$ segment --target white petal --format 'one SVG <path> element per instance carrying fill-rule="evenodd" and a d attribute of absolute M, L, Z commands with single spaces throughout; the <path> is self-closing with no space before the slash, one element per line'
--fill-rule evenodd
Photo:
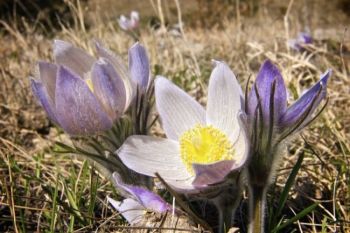
<path fill-rule="evenodd" d="M 117 152 L 118 155 L 124 164 L 129 168 L 137 172 L 145 175 L 154 176 L 157 171 L 164 179 L 177 180 L 181 180 L 188 179 L 191 175 L 187 171 L 180 157 L 179 144 L 175 141 L 162 138 L 155 138 L 150 136 L 136 135 L 128 138 Z"/>
<path fill-rule="evenodd" d="M 197 188 L 192 185 L 193 179 L 193 177 L 189 178 L 191 179 L 180 181 L 166 180 L 167 184 L 175 191 L 179 193 L 190 194 L 194 194 L 200 192 L 201 190 Z"/>
<path fill-rule="evenodd" d="M 92 66 L 95 61 L 95 59 L 80 48 L 76 47 L 73 45 L 67 42 L 60 40 L 54 40 L 54 46 L 53 50 L 54 50 L 55 61 L 59 64 L 63 65 L 70 68 L 70 69 L 76 73 L 81 77 L 85 77 L 84 76 L 85 73 L 89 72 Z"/>
<path fill-rule="evenodd" d="M 239 114 L 238 112 L 238 121 L 241 129 L 238 136 L 236 141 L 234 143 L 233 147 L 235 151 L 234 160 L 236 163 L 236 168 L 243 166 L 247 160 L 249 155 L 249 139 L 247 133 L 247 129 L 245 125 L 245 121 L 244 117 L 245 117 L 244 113 L 240 112 Z"/>
<path fill-rule="evenodd" d="M 168 138 L 176 140 L 187 130 L 191 128 L 197 124 L 205 124 L 205 111 L 203 107 L 195 100 L 189 95 L 164 77 L 158 77 L 155 81 L 155 90 L 156 104 L 162 123 L 163 127 Z"/>
<path fill-rule="evenodd" d="M 143 217 L 146 212 L 143 206 L 136 201 L 132 199 L 128 198 L 129 199 L 125 199 L 121 202 L 115 200 L 111 198 L 107 197 L 108 202 L 132 225 L 139 223 L 143 218 Z"/>
<path fill-rule="evenodd" d="M 239 133 L 240 128 L 237 120 L 237 113 L 242 109 L 243 94 L 240 86 L 234 74 L 226 64 L 222 62 L 216 62 L 216 66 L 212 72 L 209 83 L 208 97 L 207 110 L 206 117 L 207 115 L 207 123 L 214 126 L 221 130 L 233 141 L 235 141 Z"/>

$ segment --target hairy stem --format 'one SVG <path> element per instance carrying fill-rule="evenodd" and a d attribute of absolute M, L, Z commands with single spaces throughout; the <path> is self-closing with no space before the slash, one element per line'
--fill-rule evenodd
<path fill-rule="evenodd" d="M 266 193 L 266 188 L 262 187 L 254 187 L 254 186 L 249 188 L 250 197 L 249 202 L 249 217 L 250 215 L 249 224 L 249 228 L 248 232 L 251 233 L 264 233 L 265 225 L 265 215 Z"/>
<path fill-rule="evenodd" d="M 232 227 L 234 215 L 236 209 L 241 199 L 240 185 L 238 185 L 232 189 L 232 187 L 230 188 L 226 191 L 222 193 L 217 197 L 213 199 L 212 200 L 218 211 L 218 214 L 219 226 L 216 232 L 221 233 L 225 233 Z"/>
<path fill-rule="evenodd" d="M 220 207 L 216 207 L 218 208 L 219 216 L 219 227 L 218 232 L 221 233 L 226 233 L 231 226 L 232 224 L 232 220 L 234 211 L 233 206 L 222 206 Z"/>

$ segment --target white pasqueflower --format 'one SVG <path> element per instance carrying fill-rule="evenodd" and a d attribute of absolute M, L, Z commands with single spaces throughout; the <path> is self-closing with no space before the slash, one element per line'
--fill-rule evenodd
<path fill-rule="evenodd" d="M 170 185 L 177 191 L 191 193 L 196 192 L 209 186 L 224 181 L 226 176 L 232 172 L 240 170 L 248 158 L 249 145 L 243 121 L 244 115 L 242 108 L 244 99 L 241 88 L 230 68 L 224 62 L 215 62 L 216 66 L 212 72 L 209 83 L 207 109 L 206 110 L 189 95 L 164 77 L 158 77 L 155 81 L 155 93 L 157 109 L 167 138 L 158 138 L 138 135 L 129 137 L 117 152 L 118 156 L 126 166 L 135 171 L 142 174 L 153 176 L 157 173 Z"/>
<path fill-rule="evenodd" d="M 139 25 L 139 13 L 136 11 L 132 11 L 130 14 L 130 18 L 128 18 L 122 14 L 118 20 L 119 25 L 123 30 L 127 31 L 131 31 L 137 29 Z"/>

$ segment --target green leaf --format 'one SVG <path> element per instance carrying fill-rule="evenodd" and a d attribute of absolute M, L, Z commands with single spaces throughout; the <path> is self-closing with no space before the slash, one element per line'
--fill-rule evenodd
<path fill-rule="evenodd" d="M 269 226 L 273 227 L 276 225 L 277 219 L 281 214 L 286 202 L 288 198 L 289 192 L 296 178 L 297 174 L 301 167 L 304 157 L 304 153 L 301 153 L 301 154 L 298 159 L 289 176 L 283 190 L 279 199 L 277 208 L 274 212 L 275 214 L 273 215 L 272 222 L 271 220 Z"/>
<path fill-rule="evenodd" d="M 58 180 L 59 182 L 59 175 L 57 174 L 56 178 L 56 182 L 55 187 L 53 193 L 50 193 L 53 195 L 52 200 L 52 210 L 50 218 L 50 232 L 55 232 L 56 218 L 58 209 L 57 206 L 57 202 L 59 185 Z"/>

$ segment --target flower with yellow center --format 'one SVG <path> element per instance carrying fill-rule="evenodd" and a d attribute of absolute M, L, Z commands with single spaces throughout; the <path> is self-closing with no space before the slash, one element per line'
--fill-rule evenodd
<path fill-rule="evenodd" d="M 149 136 L 130 136 L 116 153 L 127 167 L 139 173 L 152 176 L 157 173 L 177 191 L 191 193 L 196 192 L 209 186 L 224 181 L 228 174 L 241 169 L 247 158 L 249 146 L 245 128 L 243 124 L 245 116 L 242 110 L 243 93 L 234 75 L 227 65 L 222 62 L 216 62 L 216 66 L 211 75 L 208 88 L 208 101 L 206 110 L 196 101 L 192 97 L 165 78 L 159 76 L 155 81 L 155 90 L 156 104 L 163 128 L 168 138 L 157 138 Z"/>

